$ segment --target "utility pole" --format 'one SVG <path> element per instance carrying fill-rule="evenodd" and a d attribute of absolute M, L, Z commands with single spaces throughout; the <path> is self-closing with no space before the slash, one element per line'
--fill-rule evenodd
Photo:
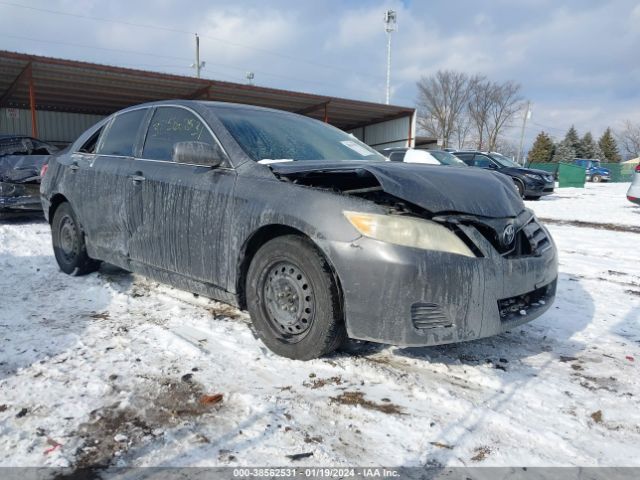
<path fill-rule="evenodd" d="M 525 130 L 527 121 L 531 116 L 530 104 L 531 102 L 527 100 L 527 104 L 523 119 L 519 149 L 518 154 L 517 163 L 524 164 L 523 146 Z"/>
<path fill-rule="evenodd" d="M 200 79 L 200 72 L 201 68 L 204 68 L 205 64 L 205 62 L 200 62 L 200 50 L 199 37 L 197 33 L 195 35 L 196 44 L 195 57 L 195 63 L 190 66 L 193 68 L 195 68 L 196 72 L 196 77 Z"/>
<path fill-rule="evenodd" d="M 391 64 L 391 33 L 396 30 L 397 16 L 395 10 L 387 10 L 384 15 L 385 30 L 387 34 L 387 60 L 386 83 L 386 104 L 390 104 L 390 86 Z"/>

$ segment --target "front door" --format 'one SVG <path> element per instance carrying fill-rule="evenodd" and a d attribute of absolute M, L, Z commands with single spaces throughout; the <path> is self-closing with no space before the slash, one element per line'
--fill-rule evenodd
<path fill-rule="evenodd" d="M 172 160 L 173 147 L 176 142 L 197 141 L 212 144 L 216 141 L 204 122 L 188 109 L 182 107 L 162 106 L 156 108 L 151 119 L 140 158 L 135 159 L 135 172 L 140 178 L 138 184 L 130 188 L 138 188 L 141 195 L 128 197 L 140 199 L 132 209 L 136 211 L 140 224 L 133 230 L 129 243 L 130 259 L 168 272 L 178 273 L 200 281 L 224 287 L 227 279 L 226 261 L 218 261 L 226 257 L 228 242 L 225 235 L 228 230 L 230 198 L 234 188 L 236 173 L 225 165 L 216 168 L 192 164 L 177 163 Z"/>

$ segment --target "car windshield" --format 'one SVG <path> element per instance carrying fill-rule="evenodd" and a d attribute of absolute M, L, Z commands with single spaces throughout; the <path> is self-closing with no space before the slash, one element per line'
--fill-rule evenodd
<path fill-rule="evenodd" d="M 498 153 L 491 153 L 490 155 L 493 160 L 497 162 L 502 166 L 505 167 L 514 167 L 519 168 L 522 166 L 520 165 L 509 158 L 502 155 Z"/>
<path fill-rule="evenodd" d="M 464 162 L 454 155 L 448 152 L 442 151 L 429 151 L 430 154 L 435 157 L 438 161 L 444 165 L 457 166 L 467 166 L 465 162 Z"/>
<path fill-rule="evenodd" d="M 370 147 L 348 134 L 334 127 L 316 120 L 284 112 L 266 110 L 235 108 L 214 107 L 216 115 L 249 157 L 258 162 L 281 161 L 325 160 L 338 161 L 356 160 L 371 161 L 386 161 L 386 158 Z"/>

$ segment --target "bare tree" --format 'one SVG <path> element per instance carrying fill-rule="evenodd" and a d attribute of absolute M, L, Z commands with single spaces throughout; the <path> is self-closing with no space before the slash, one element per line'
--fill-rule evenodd
<path fill-rule="evenodd" d="M 509 81 L 501 84 L 490 81 L 483 77 L 476 77 L 471 86 L 471 92 L 468 107 L 468 113 L 474 128 L 477 141 L 477 149 L 482 150 L 495 150 L 499 139 L 505 128 L 509 127 L 514 116 L 521 108 L 520 85 Z"/>
<path fill-rule="evenodd" d="M 452 71 L 439 71 L 434 75 L 421 78 L 417 85 L 419 90 L 418 107 L 420 113 L 418 123 L 420 127 L 443 142 L 443 147 L 447 147 L 456 131 L 460 132 L 460 120 L 466 110 L 470 94 L 470 77 L 464 73 Z"/>
<path fill-rule="evenodd" d="M 477 77 L 471 88 L 470 97 L 467 111 L 471 122 L 475 131 L 476 148 L 481 151 L 485 145 L 487 134 L 491 108 L 493 97 L 493 83 L 483 77 Z"/>
<path fill-rule="evenodd" d="M 617 133 L 618 141 L 623 151 L 633 157 L 637 157 L 640 156 L 640 124 L 635 124 L 629 120 L 625 120 L 623 129 Z"/>
<path fill-rule="evenodd" d="M 500 84 L 494 84 L 492 90 L 492 98 L 489 121 L 487 132 L 488 134 L 488 150 L 492 151 L 496 148 L 500 134 L 511 125 L 514 115 L 522 109 L 522 98 L 520 95 L 520 85 L 510 81 Z"/>

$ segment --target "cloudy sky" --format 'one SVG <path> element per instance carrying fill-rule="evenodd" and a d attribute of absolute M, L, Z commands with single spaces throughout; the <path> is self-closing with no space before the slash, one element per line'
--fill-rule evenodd
<path fill-rule="evenodd" d="M 255 73 L 255 84 L 381 102 L 385 95 L 386 40 L 382 20 L 383 12 L 391 7 L 398 12 L 398 31 L 393 35 L 392 104 L 415 106 L 417 80 L 442 68 L 484 74 L 494 80 L 515 80 L 521 84 L 524 97 L 531 100 L 533 115 L 526 133 L 529 141 L 542 129 L 559 138 L 572 123 L 581 133 L 590 129 L 597 137 L 607 125 L 618 128 L 625 119 L 640 121 L 640 0 L 466 0 L 386 1 L 324 0 L 320 2 L 273 0 L 241 0 L 219 2 L 214 0 L 160 0 L 142 2 L 115 0 L 0 0 L 0 49 L 188 75 L 193 75 L 194 32 L 201 34 L 201 59 L 207 62 L 202 76 L 244 83 L 247 70 Z M 516 142 L 519 132 L 516 127 L 507 134 Z"/>

